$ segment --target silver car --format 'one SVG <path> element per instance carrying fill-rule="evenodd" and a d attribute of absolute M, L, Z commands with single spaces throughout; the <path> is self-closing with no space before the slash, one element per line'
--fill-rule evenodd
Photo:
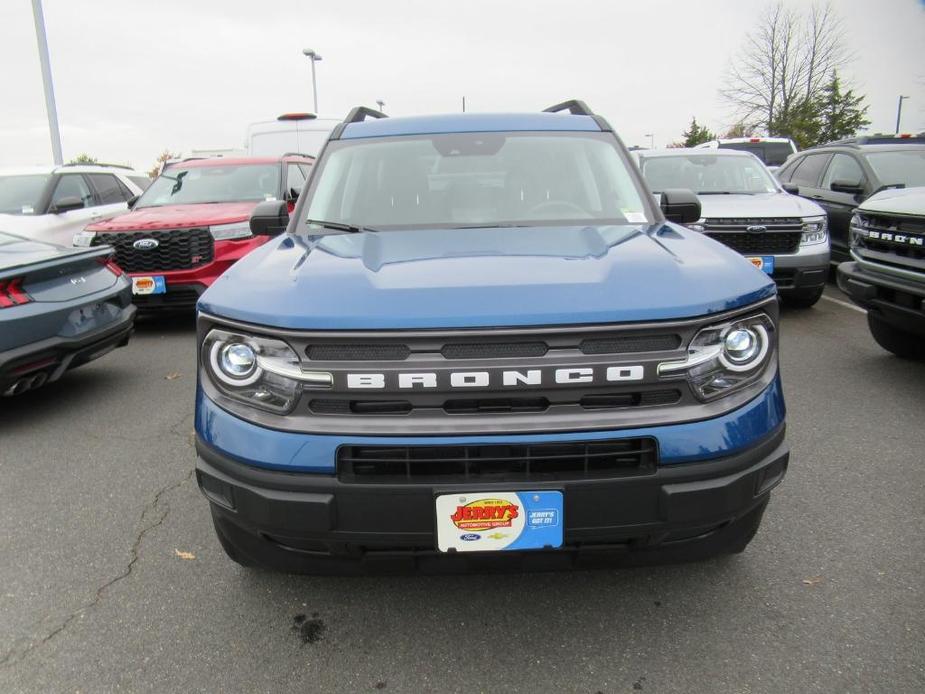
<path fill-rule="evenodd" d="M 68 370 L 97 358 L 117 347 L 127 344 L 131 334 L 136 310 L 131 301 L 131 285 L 124 273 L 112 261 L 112 249 L 106 246 L 89 249 L 66 248 L 0 232 L 0 395 L 17 395 L 58 379 Z"/>
<path fill-rule="evenodd" d="M 656 194 L 668 189 L 691 189 L 701 200 L 702 218 L 689 226 L 741 253 L 757 267 L 772 277 L 784 302 L 795 307 L 810 307 L 821 297 L 828 276 L 830 251 L 826 214 L 820 206 L 808 200 L 786 192 L 757 157 L 750 153 L 736 150 L 674 148 L 676 149 L 635 151 L 642 172 L 652 192 Z"/>

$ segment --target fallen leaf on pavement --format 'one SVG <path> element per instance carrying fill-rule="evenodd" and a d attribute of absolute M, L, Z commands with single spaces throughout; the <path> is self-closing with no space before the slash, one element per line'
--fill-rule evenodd
<path fill-rule="evenodd" d="M 806 585 L 813 586 L 818 584 L 822 582 L 823 578 L 822 576 L 812 576 L 802 580 L 802 583 Z"/>
<path fill-rule="evenodd" d="M 165 376 L 165 380 L 174 380 L 180 377 L 182 375 L 178 372 L 171 372 Z"/>
<path fill-rule="evenodd" d="M 175 552 L 178 557 L 185 560 L 193 560 L 196 558 L 194 554 L 190 552 L 182 551 L 175 549 Z"/>

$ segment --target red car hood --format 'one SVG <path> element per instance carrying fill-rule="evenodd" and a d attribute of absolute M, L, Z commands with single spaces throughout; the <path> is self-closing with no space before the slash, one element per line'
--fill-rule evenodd
<path fill-rule="evenodd" d="M 258 203 L 253 201 L 241 202 L 173 205 L 147 207 L 135 210 L 108 220 L 88 225 L 87 230 L 94 231 L 111 232 L 186 227 L 197 227 L 246 221 Z"/>

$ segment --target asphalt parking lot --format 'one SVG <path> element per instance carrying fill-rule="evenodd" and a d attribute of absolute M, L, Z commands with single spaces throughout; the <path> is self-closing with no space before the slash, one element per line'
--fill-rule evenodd
<path fill-rule="evenodd" d="M 72 373 L 57 385 L 0 404 L 0 691 L 284 691 L 855 692 L 925 692 L 925 365 L 901 361 L 878 348 L 868 333 L 864 317 L 830 286 L 827 298 L 809 311 L 783 312 L 782 360 L 793 454 L 789 475 L 773 498 L 760 533 L 745 554 L 700 564 L 612 571 L 490 576 L 339 578 L 298 577 L 245 570 L 227 560 L 213 534 L 207 506 L 191 475 L 195 348 L 192 319 L 142 323 L 130 346 Z"/>

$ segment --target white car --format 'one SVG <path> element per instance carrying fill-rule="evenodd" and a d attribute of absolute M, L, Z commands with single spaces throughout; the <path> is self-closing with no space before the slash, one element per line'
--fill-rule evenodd
<path fill-rule="evenodd" d="M 773 174 L 786 161 L 788 157 L 798 151 L 793 139 L 777 137 L 742 137 L 713 140 L 696 146 L 698 148 L 731 149 L 750 152 L 759 158 Z"/>
<path fill-rule="evenodd" d="M 151 181 L 146 174 L 124 167 L 109 165 L 64 165 L 0 170 L 0 226 L 4 231 L 40 241 L 71 247 L 74 235 L 90 223 L 114 217 L 128 210 L 128 202 L 141 194 Z"/>
<path fill-rule="evenodd" d="M 304 154 L 316 157 L 327 140 L 332 130 L 341 123 L 340 119 L 317 118 L 313 113 L 288 113 L 279 116 L 276 120 L 252 123 L 247 128 L 245 147 L 247 154 L 251 156 L 281 156 L 285 154 Z"/>

